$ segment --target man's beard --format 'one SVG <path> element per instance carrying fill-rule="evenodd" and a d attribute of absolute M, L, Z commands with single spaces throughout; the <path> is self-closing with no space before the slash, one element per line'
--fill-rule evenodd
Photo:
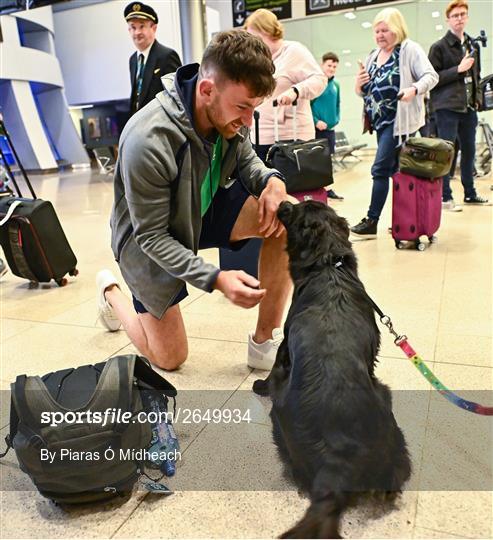
<path fill-rule="evenodd" d="M 208 106 L 206 106 L 206 112 L 207 118 L 210 124 L 215 128 L 218 133 L 227 138 L 233 137 L 237 132 L 232 126 L 231 123 L 224 123 L 221 110 L 217 100 L 215 100 Z"/>

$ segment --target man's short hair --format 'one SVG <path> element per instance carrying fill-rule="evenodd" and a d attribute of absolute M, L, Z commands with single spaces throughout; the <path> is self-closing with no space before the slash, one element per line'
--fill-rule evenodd
<path fill-rule="evenodd" d="M 329 60 L 339 63 L 339 57 L 333 52 L 328 52 L 324 54 L 322 58 L 322 62 L 324 63 Z"/>
<path fill-rule="evenodd" d="M 236 83 L 244 83 L 256 97 L 264 97 L 273 93 L 276 85 L 274 77 L 275 67 L 268 47 L 257 37 L 243 30 L 231 30 L 217 33 L 213 38 L 203 53 L 199 74 L 200 78 L 205 78 L 210 70 L 220 78 L 227 79 Z"/>
<path fill-rule="evenodd" d="M 445 12 L 447 18 L 449 18 L 450 12 L 456 8 L 465 8 L 468 13 L 468 2 L 465 0 L 452 0 L 447 6 Z"/>

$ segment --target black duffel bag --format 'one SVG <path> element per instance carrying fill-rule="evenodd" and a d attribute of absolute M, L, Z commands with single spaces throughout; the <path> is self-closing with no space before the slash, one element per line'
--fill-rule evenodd
<path fill-rule="evenodd" d="M 328 139 L 314 139 L 307 141 L 296 140 L 296 100 L 293 104 L 294 140 L 284 141 L 278 141 L 278 117 L 277 100 L 274 100 L 274 109 L 275 137 L 276 141 L 268 151 L 267 164 L 282 173 L 285 178 L 286 188 L 288 193 L 319 189 L 333 183 L 332 162 Z"/>

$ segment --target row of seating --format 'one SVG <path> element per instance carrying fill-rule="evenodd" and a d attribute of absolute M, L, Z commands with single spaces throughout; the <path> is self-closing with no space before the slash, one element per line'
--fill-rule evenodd
<path fill-rule="evenodd" d="M 335 164 L 341 166 L 342 168 L 346 168 L 346 164 L 344 162 L 345 158 L 352 157 L 360 161 L 362 161 L 360 157 L 354 154 L 355 151 L 360 150 L 368 146 L 364 143 L 354 144 L 350 143 L 345 133 L 341 131 L 336 131 L 335 136 L 335 149 L 334 160 Z"/>
<path fill-rule="evenodd" d="M 335 164 L 344 168 L 346 167 L 344 160 L 349 157 L 356 158 L 359 162 L 361 159 L 354 152 L 366 147 L 367 143 L 357 144 L 353 144 L 349 143 L 348 138 L 343 131 L 335 133 L 336 141 L 334 160 Z M 99 169 L 102 174 L 111 174 L 114 172 L 115 162 L 114 152 L 112 148 L 105 146 L 104 147 L 94 148 L 92 150 L 94 157 Z"/>

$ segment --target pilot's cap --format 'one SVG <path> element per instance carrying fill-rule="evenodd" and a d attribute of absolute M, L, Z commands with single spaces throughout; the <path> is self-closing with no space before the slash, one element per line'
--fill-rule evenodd
<path fill-rule="evenodd" d="M 158 18 L 157 14 L 153 8 L 145 4 L 138 2 L 132 2 L 125 7 L 124 14 L 125 20 L 128 21 L 132 19 L 141 19 L 150 20 L 154 23 L 158 24 Z"/>

